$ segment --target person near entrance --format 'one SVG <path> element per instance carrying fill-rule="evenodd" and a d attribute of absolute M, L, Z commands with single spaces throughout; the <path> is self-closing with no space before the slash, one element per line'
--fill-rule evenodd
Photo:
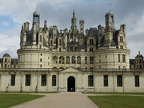
<path fill-rule="evenodd" d="M 71 91 L 73 91 L 73 88 L 71 88 Z"/>

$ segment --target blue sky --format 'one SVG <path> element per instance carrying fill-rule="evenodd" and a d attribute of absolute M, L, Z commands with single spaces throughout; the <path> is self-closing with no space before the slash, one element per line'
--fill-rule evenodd
<path fill-rule="evenodd" d="M 11 17 L 11 15 L 7 15 L 5 16 L 0 16 L 0 33 L 3 33 L 10 29 L 12 29 L 16 27 L 22 25 L 20 23 L 16 22 L 15 23 Z"/>
<path fill-rule="evenodd" d="M 91 27 L 97 27 L 100 23 L 100 25 L 105 26 L 105 14 L 110 11 L 110 4 L 112 4 L 111 8 L 115 16 L 115 26 L 118 30 L 121 24 L 126 24 L 127 34 L 126 36 L 127 40 L 127 48 L 130 49 L 131 53 L 130 58 L 134 58 L 138 53 L 138 51 L 142 51 L 141 52 L 144 56 L 144 11 L 143 13 L 144 8 L 143 3 L 144 5 L 144 0 L 33 0 L 9 0 L 9 2 L 1 0 L 0 3 L 0 57 L 2 57 L 4 53 L 8 53 L 10 54 L 12 58 L 17 58 L 17 49 L 19 48 L 19 44 L 21 27 L 23 23 L 28 21 L 30 24 L 30 28 L 32 24 L 32 15 L 33 13 L 36 9 L 36 5 L 38 5 L 38 7 L 37 8 L 41 16 L 41 26 L 43 26 L 44 19 L 48 21 L 48 26 L 57 25 L 59 30 L 62 29 L 66 28 L 70 28 L 71 24 L 70 20 L 71 20 L 73 10 L 75 10 L 77 19 L 77 24 L 80 19 L 83 19 L 85 22 L 85 29 L 87 29 Z"/>

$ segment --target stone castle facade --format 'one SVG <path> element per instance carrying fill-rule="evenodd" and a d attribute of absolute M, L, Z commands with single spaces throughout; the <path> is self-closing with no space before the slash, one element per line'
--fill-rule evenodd
<path fill-rule="evenodd" d="M 17 49 L 18 59 L 12 59 L 8 53 L 4 54 L 3 58 L 0 59 L 1 63 L 0 78 L 0 91 L 72 91 L 95 91 L 124 92 L 129 92 L 142 91 L 144 86 L 140 81 L 143 81 L 143 71 L 134 71 L 129 69 L 130 65 L 129 60 L 130 51 L 127 49 L 126 42 L 126 24 L 121 25 L 119 30 L 115 29 L 114 19 L 114 15 L 110 12 L 105 14 L 105 27 L 99 24 L 97 28 L 92 27 L 84 31 L 84 20 L 79 20 L 79 28 L 78 30 L 76 16 L 74 11 L 72 16 L 70 29 L 58 30 L 57 26 L 47 26 L 47 21 L 44 21 L 44 26 L 40 28 L 40 15 L 36 10 L 33 14 L 33 22 L 31 30 L 29 27 L 29 22 L 24 23 L 21 30 L 20 37 L 20 49 Z"/>

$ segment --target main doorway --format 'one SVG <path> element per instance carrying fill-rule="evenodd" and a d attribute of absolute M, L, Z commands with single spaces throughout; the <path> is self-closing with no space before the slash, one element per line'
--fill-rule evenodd
<path fill-rule="evenodd" d="M 67 91 L 70 92 L 75 92 L 75 78 L 73 76 L 69 76 L 71 77 L 68 77 L 67 82 Z"/>

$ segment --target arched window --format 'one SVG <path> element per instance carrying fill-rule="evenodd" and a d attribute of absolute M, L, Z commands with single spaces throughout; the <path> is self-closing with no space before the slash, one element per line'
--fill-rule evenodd
<path fill-rule="evenodd" d="M 59 58 L 59 64 L 64 64 L 64 58 L 65 57 L 61 56 Z"/>
<path fill-rule="evenodd" d="M 52 86 L 56 86 L 56 75 L 52 75 Z"/>
<path fill-rule="evenodd" d="M 77 51 L 77 47 L 75 47 L 75 51 Z"/>
<path fill-rule="evenodd" d="M 73 51 L 73 47 L 70 47 L 70 51 Z"/>
<path fill-rule="evenodd" d="M 93 86 L 93 75 L 89 75 L 88 78 L 88 86 Z"/>
<path fill-rule="evenodd" d="M 85 64 L 87 64 L 87 57 L 85 57 Z"/>
<path fill-rule="evenodd" d="M 81 57 L 79 55 L 77 58 L 77 64 L 81 64 Z"/>
<path fill-rule="evenodd" d="M 53 58 L 53 63 L 56 64 L 58 60 L 58 58 L 59 57 L 55 56 Z"/>
<path fill-rule="evenodd" d="M 70 64 L 70 57 L 68 55 L 66 58 L 66 64 Z"/>
<path fill-rule="evenodd" d="M 76 62 L 75 56 L 72 56 L 72 64 L 75 64 Z"/>

